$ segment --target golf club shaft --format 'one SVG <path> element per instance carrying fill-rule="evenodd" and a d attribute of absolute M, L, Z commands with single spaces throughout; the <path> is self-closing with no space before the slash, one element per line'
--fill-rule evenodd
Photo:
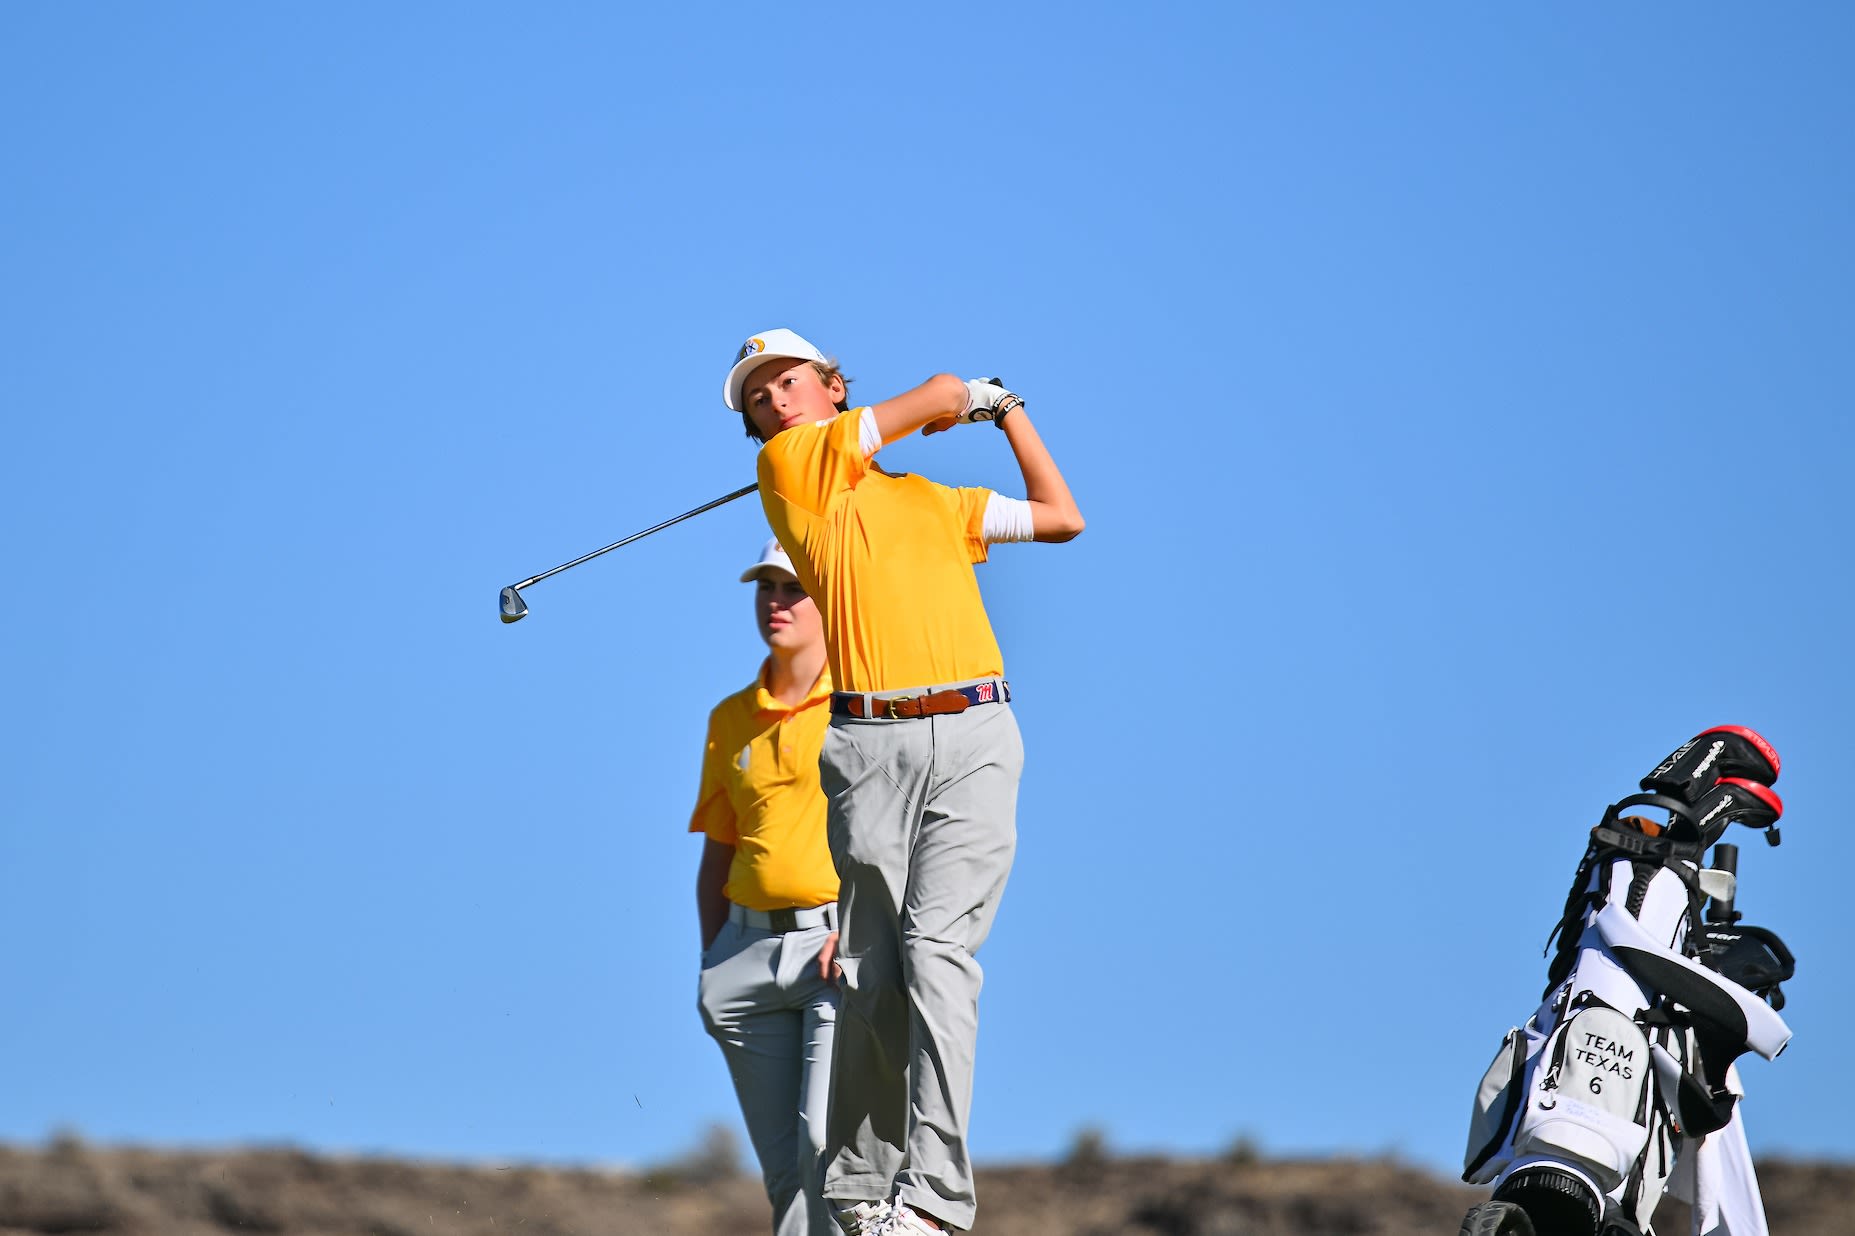
<path fill-rule="evenodd" d="M 1735 913 L 1736 887 L 1735 894 L 1724 899 L 1716 897 L 1710 900 L 1705 916 L 1706 922 L 1731 924 L 1739 918 Z M 1719 843 L 1714 846 L 1712 867 L 1736 875 L 1738 848 L 1736 844 Z"/>
<path fill-rule="evenodd" d="M 622 547 L 700 514 L 755 492 L 758 483 L 746 486 L 686 512 L 525 580 L 512 586 L 518 591 L 565 570 Z"/>

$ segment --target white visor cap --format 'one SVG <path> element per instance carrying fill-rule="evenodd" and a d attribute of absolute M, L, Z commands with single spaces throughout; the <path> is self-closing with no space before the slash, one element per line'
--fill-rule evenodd
<path fill-rule="evenodd" d="M 811 361 L 828 365 L 829 361 L 818 348 L 791 330 L 776 327 L 749 338 L 740 348 L 724 383 L 724 402 L 727 408 L 736 412 L 741 412 L 741 389 L 747 377 L 757 366 L 771 360 L 784 359 Z"/>
<path fill-rule="evenodd" d="M 788 555 L 776 538 L 771 538 L 763 546 L 759 559 L 744 571 L 740 577 L 740 582 L 753 582 L 769 571 L 778 571 L 797 579 L 796 572 Z"/>

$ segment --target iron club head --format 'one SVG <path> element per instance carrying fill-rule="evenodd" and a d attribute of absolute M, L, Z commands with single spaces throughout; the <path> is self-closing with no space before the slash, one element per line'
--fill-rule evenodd
<path fill-rule="evenodd" d="M 527 615 L 527 607 L 515 585 L 502 588 L 500 595 L 500 613 L 501 621 L 506 624 L 516 622 Z"/>

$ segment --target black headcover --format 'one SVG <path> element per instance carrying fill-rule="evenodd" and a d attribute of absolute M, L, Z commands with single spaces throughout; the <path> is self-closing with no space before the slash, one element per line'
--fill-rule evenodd
<path fill-rule="evenodd" d="M 1738 726 L 1718 726 L 1704 731 L 1675 750 L 1640 781 L 1641 789 L 1694 801 L 1720 778 L 1742 778 L 1767 786 L 1776 782 L 1782 762 L 1772 745 L 1754 730 Z"/>
<path fill-rule="evenodd" d="M 1705 946 L 1701 959 L 1710 968 L 1766 1000 L 1774 1010 L 1782 1010 L 1785 1002 L 1780 984 L 1795 976 L 1795 958 L 1779 937 L 1768 929 L 1735 923 L 1707 923 L 1703 930 Z"/>
<path fill-rule="evenodd" d="M 1778 844 L 1779 833 L 1775 826 L 1783 811 L 1782 801 L 1777 794 L 1766 786 L 1746 778 L 1722 778 L 1692 806 L 1693 821 L 1703 847 L 1712 846 L 1732 823 L 1741 823 L 1750 827 L 1768 829 L 1767 838 L 1770 844 Z"/>
<path fill-rule="evenodd" d="M 1688 805 L 1689 813 L 1674 813 L 1669 829 L 1682 839 L 1710 847 L 1732 822 L 1759 828 L 1771 828 L 1782 814 L 1782 801 L 1769 787 L 1778 777 L 1782 763 L 1774 747 L 1756 731 L 1742 726 L 1717 726 L 1701 732 L 1666 757 L 1639 783 L 1644 791 L 1680 800 Z M 1775 828 L 1767 838 L 1776 845 Z"/>

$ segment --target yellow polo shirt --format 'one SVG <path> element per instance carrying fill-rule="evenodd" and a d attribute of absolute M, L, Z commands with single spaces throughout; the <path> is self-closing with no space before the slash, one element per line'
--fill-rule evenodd
<path fill-rule="evenodd" d="M 814 907 L 837 899 L 838 879 L 826 840 L 826 801 L 819 783 L 819 759 L 828 722 L 832 678 L 827 670 L 800 704 L 790 708 L 766 691 L 769 666 L 764 665 L 756 683 L 724 699 L 710 713 L 698 798 L 688 829 L 736 849 L 723 892 L 731 902 L 756 910 Z"/>
<path fill-rule="evenodd" d="M 756 468 L 765 515 L 823 616 L 831 674 L 841 690 L 896 690 L 1003 675 L 1002 657 L 987 617 L 972 565 L 988 558 L 982 525 L 991 490 L 947 487 L 910 474 L 892 475 L 876 469 L 862 451 L 860 437 L 861 408 L 825 421 L 786 429 L 762 447 Z"/>

